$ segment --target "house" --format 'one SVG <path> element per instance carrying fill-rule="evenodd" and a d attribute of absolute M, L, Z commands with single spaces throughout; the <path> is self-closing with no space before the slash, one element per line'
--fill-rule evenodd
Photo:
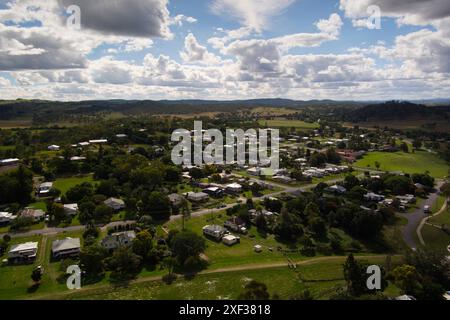
<path fill-rule="evenodd" d="M 123 247 L 128 247 L 132 245 L 132 243 L 136 237 L 136 235 L 134 231 L 124 231 L 126 232 L 122 232 L 114 233 L 105 237 L 101 242 L 102 246 L 109 250 L 114 250 L 120 247 L 125 246 Z"/>
<path fill-rule="evenodd" d="M 104 144 L 108 142 L 108 140 L 106 139 L 96 139 L 92 140 L 89 140 L 89 143 L 92 144 Z"/>
<path fill-rule="evenodd" d="M 13 213 L 4 212 L 0 212 L 0 226 L 3 225 L 5 225 L 9 223 L 17 217 L 12 214 Z"/>
<path fill-rule="evenodd" d="M 338 194 L 342 194 L 346 192 L 347 191 L 345 187 L 338 185 L 332 185 L 324 190 L 330 193 Z"/>
<path fill-rule="evenodd" d="M 38 242 L 27 242 L 21 244 L 13 245 L 10 249 L 8 256 L 8 260 L 14 263 L 15 262 L 31 262 L 35 260 L 38 249 Z"/>
<path fill-rule="evenodd" d="M 254 176 L 260 176 L 261 174 L 261 169 L 257 167 L 252 167 L 247 170 L 247 173 Z"/>
<path fill-rule="evenodd" d="M 19 212 L 19 216 L 21 217 L 32 218 L 34 222 L 38 222 L 42 220 L 45 216 L 45 212 L 43 210 L 30 208 L 26 208 Z"/>
<path fill-rule="evenodd" d="M 272 219 L 275 215 L 276 214 L 272 212 L 265 209 L 259 210 L 254 209 L 250 209 L 249 212 L 251 221 L 254 223 L 255 222 L 257 217 L 261 215 L 262 215 L 267 219 Z"/>
<path fill-rule="evenodd" d="M 9 166 L 16 165 L 18 164 L 20 160 L 17 158 L 10 158 L 8 159 L 4 159 L 0 160 L 0 166 Z"/>
<path fill-rule="evenodd" d="M 90 145 L 90 143 L 88 142 L 82 142 L 78 143 L 78 146 L 82 147 L 86 147 Z"/>
<path fill-rule="evenodd" d="M 203 202 L 208 200 L 209 199 L 209 195 L 203 192 L 188 192 L 187 194 L 186 192 L 187 199 L 193 202 Z"/>
<path fill-rule="evenodd" d="M 397 198 L 401 203 L 402 204 L 409 204 L 417 202 L 416 201 L 415 195 L 407 194 L 403 196 L 396 196 L 396 200 Z"/>
<path fill-rule="evenodd" d="M 119 138 L 125 138 L 128 136 L 125 134 L 116 134 L 116 137 Z"/>
<path fill-rule="evenodd" d="M 86 157 L 78 156 L 74 156 L 70 158 L 70 161 L 81 161 L 86 160 Z"/>
<path fill-rule="evenodd" d="M 172 206 L 175 207 L 180 207 L 183 202 L 183 198 L 184 199 L 182 195 L 175 193 L 171 193 L 173 194 L 168 195 L 169 200 Z"/>
<path fill-rule="evenodd" d="M 40 196 L 47 196 L 50 192 L 53 186 L 53 183 L 51 182 L 45 182 L 41 184 L 40 184 L 36 191 L 37 195 Z"/>
<path fill-rule="evenodd" d="M 376 194 L 372 192 L 370 192 L 364 195 L 364 199 L 368 201 L 380 202 L 384 200 L 386 198 L 382 195 Z"/>
<path fill-rule="evenodd" d="M 226 245 L 231 246 L 240 242 L 240 238 L 231 234 L 227 234 L 229 235 L 225 235 L 222 239 L 222 242 Z"/>
<path fill-rule="evenodd" d="M 116 211 L 117 211 L 121 210 L 125 208 L 125 203 L 123 200 L 111 197 L 111 198 L 108 199 L 104 201 L 104 204 L 109 207 Z"/>
<path fill-rule="evenodd" d="M 399 296 L 395 297 L 397 298 L 393 298 L 396 300 L 400 300 L 409 301 L 416 300 L 416 298 L 410 295 L 403 295 Z"/>
<path fill-rule="evenodd" d="M 247 233 L 247 230 L 245 222 L 240 218 L 235 216 L 231 217 L 231 218 L 224 222 L 224 227 L 240 233 L 245 234 Z"/>
<path fill-rule="evenodd" d="M 80 252 L 81 245 L 80 244 L 80 239 L 78 238 L 72 238 L 68 237 L 66 238 L 61 240 L 57 240 L 53 241 L 52 246 L 52 250 L 51 250 L 53 258 L 57 259 L 62 258 L 70 257 L 73 256 L 77 256 Z"/>
<path fill-rule="evenodd" d="M 219 225 L 207 225 L 202 228 L 203 232 L 204 235 L 212 238 L 217 241 L 219 241 L 221 240 L 223 236 L 227 235 L 229 232 L 223 227 Z"/>
<path fill-rule="evenodd" d="M 78 204 L 74 203 L 75 204 L 64 204 L 63 206 L 64 208 L 64 212 L 68 215 L 69 215 L 73 216 L 77 214 L 78 210 Z"/>
<path fill-rule="evenodd" d="M 420 183 L 415 183 L 414 186 L 418 189 L 427 189 L 427 187 Z"/>
<path fill-rule="evenodd" d="M 236 183 L 232 183 L 227 185 L 226 186 L 226 191 L 230 193 L 235 193 L 233 194 L 240 193 L 242 190 L 242 186 L 240 184 Z"/>
<path fill-rule="evenodd" d="M 202 191 L 207 194 L 214 197 L 222 197 L 223 195 L 223 190 L 219 187 L 213 186 L 215 187 L 211 187 L 203 189 Z"/>
<path fill-rule="evenodd" d="M 60 146 L 56 145 L 50 145 L 49 147 L 48 145 L 48 150 L 51 151 L 58 151 L 60 150 Z"/>
<path fill-rule="evenodd" d="M 283 175 L 278 175 L 273 177 L 272 178 L 272 179 L 283 183 L 290 183 L 294 181 L 293 179 L 287 176 Z"/>

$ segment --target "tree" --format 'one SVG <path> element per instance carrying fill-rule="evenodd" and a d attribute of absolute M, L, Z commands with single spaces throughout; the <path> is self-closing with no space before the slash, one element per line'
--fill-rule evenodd
<path fill-rule="evenodd" d="M 412 143 L 414 149 L 417 150 L 421 148 L 422 146 L 422 141 L 419 139 L 414 139 Z"/>
<path fill-rule="evenodd" d="M 303 229 L 299 217 L 294 214 L 289 213 L 287 210 L 283 209 L 280 215 L 277 220 L 274 230 L 275 235 L 280 239 L 289 242 L 295 242 L 299 237 L 303 235 Z"/>
<path fill-rule="evenodd" d="M 162 220 L 167 219 L 170 215 L 171 210 L 171 206 L 170 201 L 168 197 L 162 193 L 157 191 L 152 191 L 148 197 L 143 198 L 143 212 L 149 212 L 152 217 L 156 220 Z"/>
<path fill-rule="evenodd" d="M 186 220 L 190 219 L 191 215 L 188 201 L 183 197 L 181 203 L 181 207 L 180 209 L 182 217 L 182 230 L 185 230 L 185 224 Z"/>
<path fill-rule="evenodd" d="M 153 248 L 153 240 L 151 235 L 149 231 L 145 230 L 144 231 L 138 232 L 134 241 L 133 242 L 132 248 L 134 253 L 140 256 L 141 256 L 144 261 L 148 261 L 151 256 L 151 251 Z"/>
<path fill-rule="evenodd" d="M 267 286 L 263 283 L 253 280 L 251 281 L 245 285 L 244 290 L 239 296 L 238 299 L 243 300 L 268 300 L 270 297 L 269 292 L 268 294 Z"/>
<path fill-rule="evenodd" d="M 171 256 L 167 256 L 169 257 L 165 257 L 162 261 L 162 265 L 168 270 L 169 275 L 172 275 L 173 273 L 174 267 L 176 266 L 177 262 L 175 258 Z"/>
<path fill-rule="evenodd" d="M 111 276 L 116 279 L 120 280 L 127 279 L 131 279 L 135 277 L 139 273 L 141 269 L 141 264 L 142 258 L 134 253 L 126 247 L 120 247 L 116 249 L 111 257 L 107 259 L 107 264 L 109 268 L 112 272 Z"/>
<path fill-rule="evenodd" d="M 404 153 L 408 153 L 409 152 L 409 148 L 407 144 L 408 143 L 402 142 L 400 145 L 401 152 L 402 150 Z"/>
<path fill-rule="evenodd" d="M 172 250 L 172 252 L 178 263 L 182 266 L 190 256 L 191 257 L 198 259 L 199 254 L 203 252 L 206 248 L 206 244 L 204 238 L 189 230 L 184 230 L 174 235 L 170 242 L 170 246 Z"/>
<path fill-rule="evenodd" d="M 80 255 L 80 263 L 82 270 L 86 272 L 88 275 L 92 275 L 94 276 L 98 275 L 102 273 L 104 269 L 104 265 L 103 260 L 107 254 L 106 250 L 100 245 L 96 244 L 90 246 L 86 246 L 81 250 Z"/>
<path fill-rule="evenodd" d="M 347 259 L 343 267 L 345 281 L 347 282 L 347 291 L 350 295 L 355 296 L 359 296 L 363 294 L 369 292 L 366 284 L 367 278 L 366 269 L 363 264 L 359 262 L 354 258 L 353 254 L 350 254 Z"/>
<path fill-rule="evenodd" d="M 404 265 L 396 267 L 390 274 L 393 279 L 396 286 L 403 290 L 405 294 L 414 295 L 417 290 L 420 286 L 420 276 L 414 266 L 404 264 Z"/>
<path fill-rule="evenodd" d="M 379 169 L 381 165 L 382 164 L 378 161 L 375 161 L 375 166 L 378 171 Z"/>
<path fill-rule="evenodd" d="M 33 269 L 31 276 L 31 278 L 36 284 L 40 282 L 42 278 L 42 270 L 39 266 L 38 268 Z"/>

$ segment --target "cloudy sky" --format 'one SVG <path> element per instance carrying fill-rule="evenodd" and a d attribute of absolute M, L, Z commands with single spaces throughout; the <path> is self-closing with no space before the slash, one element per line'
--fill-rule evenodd
<path fill-rule="evenodd" d="M 30 98 L 64 100 L 109 99 L 235 99 L 268 98 L 359 100 L 450 98 L 450 0 L 169 0 L 0 0 L 0 99 Z M 378 7 L 381 13 L 379 30 L 373 15 Z M 80 9 L 80 21 L 75 11 L 67 11 L 75 5 Z"/>

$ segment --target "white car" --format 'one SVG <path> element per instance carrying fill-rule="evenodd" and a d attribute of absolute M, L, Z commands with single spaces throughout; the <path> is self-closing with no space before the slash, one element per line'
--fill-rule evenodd
<path fill-rule="evenodd" d="M 423 211 L 424 209 L 424 213 L 430 213 L 430 207 L 427 205 L 425 205 Z"/>

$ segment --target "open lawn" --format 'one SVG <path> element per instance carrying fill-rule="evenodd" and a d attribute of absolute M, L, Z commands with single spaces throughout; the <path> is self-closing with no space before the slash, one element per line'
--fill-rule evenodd
<path fill-rule="evenodd" d="M 86 182 L 91 182 L 91 184 L 94 180 L 92 175 L 85 175 L 87 176 L 76 177 L 66 178 L 62 178 L 56 179 L 54 183 L 54 187 L 60 190 L 62 194 L 65 194 L 68 190 L 77 185 Z"/>
<path fill-rule="evenodd" d="M 308 288 L 315 299 L 326 299 L 336 292 L 337 288 L 344 285 L 342 266 L 346 257 L 326 257 L 328 258 L 312 259 L 297 266 L 297 271 L 286 267 L 275 267 L 260 269 L 224 272 L 198 275 L 191 279 L 180 278 L 170 285 L 157 280 L 138 283 L 125 287 L 115 287 L 113 291 L 108 287 L 77 292 L 63 297 L 69 299 L 100 299 L 123 300 L 158 299 L 162 300 L 177 299 L 237 299 L 244 285 L 253 279 L 266 284 L 271 295 L 277 294 L 281 299 L 288 299 Z M 385 262 L 385 257 L 375 257 L 368 260 L 372 263 L 381 264 Z M 386 291 L 389 295 L 398 295 L 399 290 L 393 286 L 389 286 Z"/>
<path fill-rule="evenodd" d="M 276 119 L 278 120 L 261 120 L 260 119 L 259 124 L 263 126 L 274 127 L 287 127 L 289 128 L 294 127 L 300 129 L 307 129 L 309 130 L 319 128 L 319 124 L 317 123 L 310 123 L 298 120 Z"/>
<path fill-rule="evenodd" d="M 424 225 L 422 229 L 422 236 L 425 242 L 427 248 L 428 247 L 434 248 L 437 249 L 446 249 L 450 244 L 450 235 L 438 228 L 428 225 Z"/>
<path fill-rule="evenodd" d="M 428 170 L 432 176 L 436 178 L 443 178 L 448 175 L 449 165 L 435 154 L 423 151 L 417 151 L 414 153 L 409 153 L 397 152 L 393 153 L 385 152 L 373 152 L 369 153 L 355 163 L 354 166 L 365 168 L 369 168 L 376 169 L 375 164 L 378 160 L 380 164 L 380 169 L 386 171 L 402 171 L 406 173 L 423 173 Z"/>

